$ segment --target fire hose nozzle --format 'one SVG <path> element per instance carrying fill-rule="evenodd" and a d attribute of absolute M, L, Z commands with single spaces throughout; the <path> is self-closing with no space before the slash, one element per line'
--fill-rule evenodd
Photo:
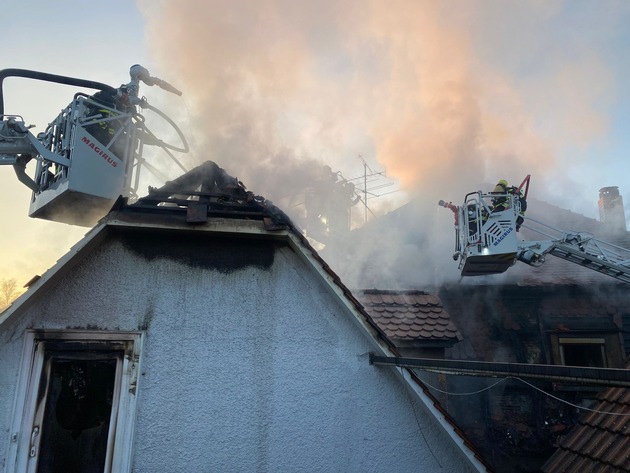
<path fill-rule="evenodd" d="M 450 202 L 448 203 L 442 200 L 441 199 L 438 203 L 439 206 L 450 209 L 453 212 L 456 226 L 459 224 L 458 219 L 458 207 L 456 206 Z"/>
<path fill-rule="evenodd" d="M 173 93 L 181 97 L 182 93 L 182 92 L 177 89 L 176 88 L 165 81 L 157 78 L 155 77 L 150 78 L 153 80 L 154 84 L 166 91 Z"/>
<path fill-rule="evenodd" d="M 135 64 L 130 69 L 130 74 L 132 81 L 139 80 L 150 86 L 156 85 L 162 89 L 180 96 L 182 95 L 182 92 L 177 89 L 170 84 L 163 80 L 156 77 L 151 76 L 148 70 L 139 64 Z"/>

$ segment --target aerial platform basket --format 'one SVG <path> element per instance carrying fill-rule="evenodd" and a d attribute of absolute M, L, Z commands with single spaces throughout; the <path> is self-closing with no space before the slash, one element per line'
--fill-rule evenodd
<path fill-rule="evenodd" d="M 137 146 L 131 114 L 124 113 L 97 103 L 86 97 L 79 96 L 56 118 L 38 138 L 44 147 L 56 155 L 67 158 L 67 164 L 61 164 L 47 160 L 38 161 L 34 179 L 38 188 L 33 192 L 28 216 L 83 226 L 92 225 L 94 221 L 108 212 L 118 197 L 126 194 L 129 184 L 134 152 Z"/>
<path fill-rule="evenodd" d="M 518 200 L 513 194 L 488 194 L 478 191 L 466 195 L 464 205 L 457 208 L 459 225 L 457 237 L 455 258 L 459 257 L 460 261 L 459 268 L 463 276 L 469 276 L 500 273 L 504 272 L 515 263 L 518 249 L 516 230 L 516 222 L 520 209 Z M 493 203 L 498 199 L 504 199 L 506 203 L 504 210 L 498 211 Z"/>
<path fill-rule="evenodd" d="M 130 68 L 130 82 L 115 88 L 98 82 L 21 69 L 0 69 L 0 165 L 12 165 L 19 180 L 33 191 L 29 208 L 29 216 L 75 225 L 90 226 L 106 215 L 120 197 L 131 199 L 136 198 L 142 169 L 146 169 L 163 182 L 167 178 L 143 157 L 144 145 L 160 148 L 183 172 L 188 171 L 172 153 L 187 153 L 189 148 L 185 137 L 177 125 L 165 114 L 138 96 L 140 81 L 181 96 L 180 91 L 161 79 L 151 76 L 145 68 L 137 64 Z M 77 93 L 70 104 L 36 138 L 29 130 L 21 116 L 5 114 L 2 84 L 7 77 L 20 77 L 97 90 L 93 95 Z M 181 139 L 181 145 L 170 144 L 159 139 L 147 128 L 144 117 L 137 111 L 138 107 L 152 111 L 168 123 Z M 33 160 L 36 164 L 34 177 L 27 175 L 25 166 Z"/>

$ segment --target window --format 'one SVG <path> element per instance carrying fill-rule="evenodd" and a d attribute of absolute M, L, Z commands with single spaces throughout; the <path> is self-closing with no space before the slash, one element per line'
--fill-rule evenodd
<path fill-rule="evenodd" d="M 27 331 L 14 416 L 12 441 L 9 453 L 8 472 L 63 473 L 84 472 L 130 472 L 131 458 L 131 441 L 134 423 L 137 378 L 142 337 L 140 333 L 65 331 Z"/>
<path fill-rule="evenodd" d="M 571 366 L 594 367 L 607 367 L 606 361 L 605 342 L 604 338 L 559 338 L 560 356 L 562 365 Z"/>

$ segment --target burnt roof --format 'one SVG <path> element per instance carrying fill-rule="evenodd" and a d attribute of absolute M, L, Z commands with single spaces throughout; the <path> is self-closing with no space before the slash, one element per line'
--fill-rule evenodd
<path fill-rule="evenodd" d="M 115 204 L 113 210 L 121 211 L 130 216 L 136 214 L 141 218 L 151 214 L 157 215 L 159 219 L 168 219 L 170 215 L 185 215 L 187 224 L 203 224 L 210 218 L 231 218 L 264 221 L 266 229 L 271 230 L 273 226 L 297 228 L 288 216 L 270 201 L 247 190 L 243 184 L 212 161 L 207 161 L 159 188 L 150 187 L 147 195 L 132 203 L 122 200 Z"/>
<path fill-rule="evenodd" d="M 423 291 L 415 290 L 399 291 L 372 289 L 357 291 L 357 297 L 374 320 L 384 331 L 390 339 L 404 341 L 437 341 L 446 342 L 450 345 L 462 339 L 460 334 L 438 297 Z"/>
<path fill-rule="evenodd" d="M 598 397 L 599 403 L 592 412 L 587 413 L 560 443 L 558 449 L 542 467 L 542 472 L 559 472 L 594 471 L 605 473 L 623 471 L 630 471 L 630 389 L 618 388 L 611 388 L 602 392 Z M 625 368 L 630 369 L 630 364 Z"/>

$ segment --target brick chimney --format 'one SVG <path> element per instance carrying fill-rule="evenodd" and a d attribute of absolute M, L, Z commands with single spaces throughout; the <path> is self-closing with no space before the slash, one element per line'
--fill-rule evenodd
<path fill-rule="evenodd" d="M 599 198 L 598 202 L 600 221 L 608 227 L 610 231 L 627 231 L 624 207 L 622 197 L 619 193 L 618 186 L 612 186 L 610 187 L 604 187 L 599 190 Z"/>

